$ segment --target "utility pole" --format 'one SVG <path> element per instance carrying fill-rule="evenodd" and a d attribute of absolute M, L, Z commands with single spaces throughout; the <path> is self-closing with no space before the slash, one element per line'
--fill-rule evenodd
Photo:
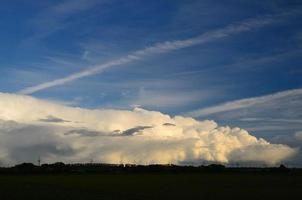
<path fill-rule="evenodd" d="M 41 159 L 39 155 L 38 160 L 38 166 L 41 166 Z"/>

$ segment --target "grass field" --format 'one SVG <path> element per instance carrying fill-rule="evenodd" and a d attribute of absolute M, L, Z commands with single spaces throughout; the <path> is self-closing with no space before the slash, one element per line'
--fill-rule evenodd
<path fill-rule="evenodd" d="M 276 173 L 184 173 L 174 174 L 164 173 L 156 173 L 144 174 L 135 173 L 131 174 L 125 174 L 69 175 L 0 175 L 0 200 L 27 199 L 52 199 L 56 200 L 63 199 L 69 200 L 76 199 L 120 199 L 129 200 L 142 199 L 146 200 L 151 199 L 247 199 L 302 199 L 302 174 Z"/>

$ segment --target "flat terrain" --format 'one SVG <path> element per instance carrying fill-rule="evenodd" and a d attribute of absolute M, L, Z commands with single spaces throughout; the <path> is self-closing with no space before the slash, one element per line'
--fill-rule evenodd
<path fill-rule="evenodd" d="M 0 175 L 0 200 L 27 199 L 56 199 L 54 200 L 65 199 L 69 200 L 76 199 L 129 199 L 133 200 L 138 199 L 189 199 L 281 199 L 302 199 L 302 173 L 262 173 L 250 172 L 248 173 L 222 172 L 216 173 L 147 173 L 111 174 L 73 174 L 61 175 Z"/>

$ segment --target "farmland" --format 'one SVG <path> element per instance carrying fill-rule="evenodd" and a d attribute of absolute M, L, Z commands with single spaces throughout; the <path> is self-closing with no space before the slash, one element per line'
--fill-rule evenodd
<path fill-rule="evenodd" d="M 157 172 L 149 173 L 114 173 L 92 174 L 6 174 L 0 175 L 0 200 L 10 199 L 53 199 L 57 200 L 62 199 L 143 199 L 218 199 L 297 199 L 301 199 L 302 195 L 301 191 L 302 185 L 302 174 L 299 172 L 279 173 L 267 172 L 226 172 L 204 172 L 186 173 L 188 172 L 172 173 L 167 172 L 161 173 Z"/>

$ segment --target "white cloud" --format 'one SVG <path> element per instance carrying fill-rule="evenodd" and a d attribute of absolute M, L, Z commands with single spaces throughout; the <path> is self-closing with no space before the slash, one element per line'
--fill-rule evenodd
<path fill-rule="evenodd" d="M 135 105 L 139 105 L 143 107 L 146 107 L 151 106 L 154 108 L 161 108 L 174 107 L 187 105 L 193 103 L 200 102 L 202 98 L 203 99 L 207 99 L 211 95 L 209 91 L 202 91 L 204 92 L 197 91 L 193 91 L 171 90 L 160 90 L 148 89 L 141 87 L 139 90 L 137 97 L 133 100 L 132 104 Z"/>
<path fill-rule="evenodd" d="M 0 93 L 0 160 L 9 163 L 28 161 L 34 161 L 40 155 L 45 162 L 63 161 L 68 162 L 86 162 L 92 159 L 98 162 L 147 164 L 154 163 L 173 163 L 177 164 L 190 163 L 195 163 L 199 164 L 204 161 L 208 161 L 228 163 L 233 162 L 262 162 L 270 164 L 276 164 L 287 159 L 296 153 L 296 150 L 281 144 L 271 144 L 263 139 L 258 139 L 242 129 L 218 126 L 214 121 L 199 121 L 192 118 L 179 116 L 172 117 L 161 113 L 137 108 L 131 111 L 123 110 L 110 110 L 98 109 L 92 110 L 65 106 L 26 96 Z M 40 120 L 51 118 L 53 120 Z"/>
<path fill-rule="evenodd" d="M 168 41 L 156 44 L 150 47 L 147 47 L 141 50 L 136 51 L 118 59 L 110 61 L 106 63 L 98 65 L 93 66 L 83 71 L 78 72 L 62 78 L 51 81 L 45 82 L 41 84 L 23 89 L 18 93 L 23 94 L 30 94 L 53 87 L 65 84 L 76 80 L 85 77 L 97 74 L 102 72 L 107 69 L 115 66 L 124 65 L 144 58 L 149 55 L 165 53 L 172 51 L 181 49 L 209 42 L 244 32 L 251 31 L 273 23 L 279 21 L 283 17 L 294 13 L 283 13 L 275 16 L 270 15 L 259 18 L 254 18 L 243 21 L 242 22 L 229 25 L 223 28 L 212 31 L 209 31 L 196 37 L 182 40 Z M 71 9 L 72 12 L 75 9 Z"/>
<path fill-rule="evenodd" d="M 302 141 L 302 131 L 299 131 L 295 133 L 295 138 L 301 141 Z"/>
<path fill-rule="evenodd" d="M 186 116 L 202 118 L 210 118 L 220 122 L 220 123 L 227 124 L 234 126 L 238 126 L 270 140 L 277 136 L 287 135 L 292 137 L 297 132 L 302 130 L 302 89 L 294 89 L 257 97 L 232 101 L 219 105 L 202 109 L 187 113 Z M 284 143 L 292 145 L 292 143 L 288 143 L 285 140 Z"/>
<path fill-rule="evenodd" d="M 89 60 L 89 56 L 90 52 L 91 51 L 85 50 L 82 55 L 82 59 L 85 60 Z"/>

